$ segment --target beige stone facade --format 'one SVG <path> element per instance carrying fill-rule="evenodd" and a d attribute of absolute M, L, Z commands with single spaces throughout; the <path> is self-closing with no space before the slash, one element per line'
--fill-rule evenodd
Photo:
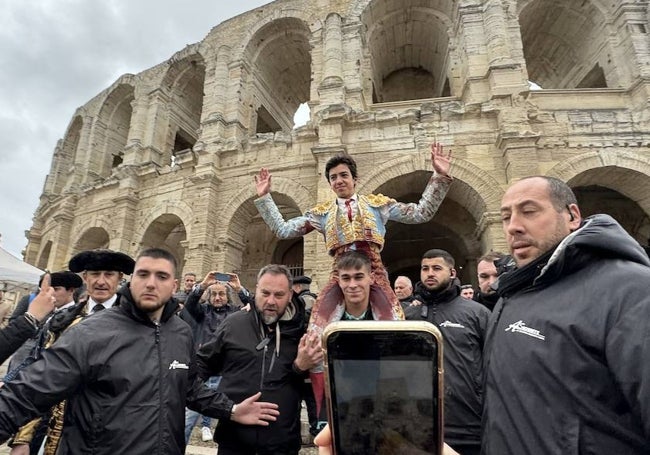
<path fill-rule="evenodd" d="M 179 51 L 171 59 L 136 75 L 127 74 L 77 110 L 56 150 L 33 225 L 28 234 L 27 261 L 43 268 L 62 269 L 73 254 L 86 248 L 107 247 L 134 254 L 144 246 L 165 246 L 175 253 L 185 270 L 202 274 L 211 269 L 240 272 L 244 284 L 253 285 L 255 272 L 266 262 L 283 262 L 315 277 L 316 288 L 323 285 L 331 263 L 319 234 L 279 242 L 255 212 L 253 176 L 261 166 L 273 172 L 273 196 L 287 218 L 333 196 L 323 175 L 324 163 L 334 154 L 347 151 L 359 162 L 359 192 L 380 192 L 404 201 L 416 201 L 430 173 L 429 144 L 435 138 L 453 150 L 453 186 L 433 221 L 416 227 L 390 223 L 383 257 L 392 276 L 403 272 L 416 279 L 421 252 L 438 246 L 455 255 L 464 283 L 474 279 L 476 259 L 490 249 L 505 250 L 498 212 L 502 193 L 510 182 L 529 174 L 559 176 L 574 188 L 585 213 L 610 212 L 643 245 L 650 239 L 650 71 L 649 8 L 646 0 L 279 0 L 215 26 L 202 41 Z M 303 102 L 310 106 L 310 122 L 294 129 L 293 114 Z M 529 80 L 544 88 L 530 91 Z"/>

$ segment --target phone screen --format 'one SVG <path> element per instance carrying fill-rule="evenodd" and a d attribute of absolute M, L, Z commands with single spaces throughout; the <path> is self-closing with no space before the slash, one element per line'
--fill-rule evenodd
<path fill-rule="evenodd" d="M 343 331 L 333 333 L 327 338 L 328 378 L 330 385 L 335 450 L 337 455 L 380 454 L 438 454 L 440 445 L 439 423 L 438 368 L 438 342 L 430 333 L 415 331 L 365 331 L 361 332 Z"/>
<path fill-rule="evenodd" d="M 214 276 L 217 281 L 226 282 L 228 282 L 230 279 L 231 278 L 229 274 L 218 272 L 217 271 Z"/>

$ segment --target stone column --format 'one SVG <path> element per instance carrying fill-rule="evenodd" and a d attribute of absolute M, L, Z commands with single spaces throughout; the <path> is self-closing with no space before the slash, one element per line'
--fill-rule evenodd
<path fill-rule="evenodd" d="M 331 13 L 326 18 L 323 36 L 323 77 L 318 90 L 322 104 L 332 104 L 343 103 L 344 99 L 342 69 L 342 56 L 343 52 L 342 43 L 342 21 L 340 16 L 335 13 Z"/>

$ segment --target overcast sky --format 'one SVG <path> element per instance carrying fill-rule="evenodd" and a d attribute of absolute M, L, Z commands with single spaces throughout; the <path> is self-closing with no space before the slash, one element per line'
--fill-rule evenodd
<path fill-rule="evenodd" d="M 30 228 L 57 141 L 62 138 L 75 110 L 111 84 L 121 75 L 127 73 L 136 74 L 166 60 L 189 44 L 201 41 L 213 27 L 225 20 L 269 2 L 262 0 L 2 0 L 0 19 L 0 232 L 2 247 L 18 257 L 27 243 L 23 232 Z"/>

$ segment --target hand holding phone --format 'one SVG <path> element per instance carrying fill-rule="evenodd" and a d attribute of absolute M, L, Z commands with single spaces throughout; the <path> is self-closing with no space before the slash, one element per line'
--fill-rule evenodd
<path fill-rule="evenodd" d="M 376 453 L 443 455 L 443 377 L 442 338 L 437 328 L 430 323 L 418 321 L 341 321 L 329 324 L 324 332 L 326 395 L 333 442 L 333 453 L 337 455 L 358 455 Z"/>

